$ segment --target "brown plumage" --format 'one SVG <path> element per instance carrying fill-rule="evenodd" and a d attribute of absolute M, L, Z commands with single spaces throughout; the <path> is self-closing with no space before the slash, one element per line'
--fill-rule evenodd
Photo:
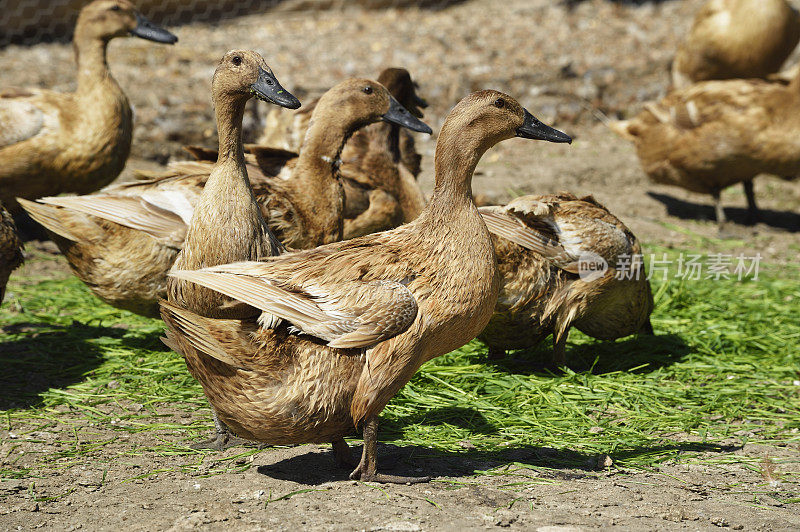
<path fill-rule="evenodd" d="M 82 9 L 77 22 L 73 42 L 78 69 L 76 93 L 58 93 L 42 89 L 8 90 L 0 93 L 0 199 L 13 214 L 20 210 L 16 197 L 33 198 L 65 192 L 89 193 L 111 182 L 122 170 L 129 154 L 132 134 L 132 114 L 128 99 L 109 72 L 106 57 L 107 44 L 113 38 L 132 34 L 146 39 L 171 43 L 177 40 L 171 33 L 154 26 L 140 15 L 128 0 L 96 0 Z"/>
<path fill-rule="evenodd" d="M 273 95 L 283 93 L 283 100 L 272 102 L 294 108 L 300 107 L 300 102 L 282 89 L 261 56 L 253 51 L 234 50 L 227 53 L 218 64 L 212 83 L 212 93 L 219 136 L 218 158 L 207 178 L 191 217 L 185 240 L 177 256 L 173 267 L 177 269 L 198 269 L 234 261 L 251 260 L 277 255 L 282 251 L 281 245 L 267 226 L 248 177 L 242 142 L 242 122 L 245 105 L 252 95 L 269 89 Z M 167 293 L 170 300 L 203 316 L 223 318 L 253 315 L 255 310 L 231 305 L 230 299 L 196 285 L 167 279 Z"/>
<path fill-rule="evenodd" d="M 672 65 L 672 79 L 675 88 L 686 88 L 694 82 L 738 78 L 764 78 L 773 73 L 777 72 L 796 46 L 800 37 L 800 19 L 797 12 L 784 0 L 710 0 L 698 11 L 690 32 L 679 48 Z"/>
<path fill-rule="evenodd" d="M 567 192 L 554 195 L 520 197 L 501 207 L 484 207 L 480 209 L 492 236 L 502 280 L 500 296 L 492 319 L 479 338 L 487 344 L 492 358 L 501 358 L 507 349 L 532 348 L 552 333 L 554 345 L 553 364 L 558 367 L 565 366 L 565 346 L 569 330 L 573 326 L 590 336 L 607 341 L 643 331 L 652 331 L 649 320 L 653 307 L 652 293 L 641 260 L 641 248 L 637 239 L 624 224 L 590 196 L 579 198 Z M 588 264 L 608 264 L 603 275 L 593 275 Z"/>
<path fill-rule="evenodd" d="M 643 169 L 654 182 L 678 186 L 691 191 L 709 194 L 714 198 L 718 224 L 724 224 L 725 216 L 720 200 L 721 189 L 743 182 L 748 201 L 749 221 L 756 222 L 758 215 L 753 189 L 753 178 L 762 172 L 782 176 L 796 176 L 800 171 L 800 152 L 797 148 L 797 137 L 800 132 L 800 79 L 799 75 L 787 85 L 757 80 L 731 80 L 702 82 L 688 88 L 671 92 L 659 102 L 649 103 L 634 119 L 610 124 L 613 130 L 634 143 Z"/>
<path fill-rule="evenodd" d="M 168 329 L 168 344 L 184 354 L 190 371 L 200 382 L 221 420 L 241 436 L 269 443 L 337 442 L 337 453 L 346 455 L 341 439 L 363 423 L 365 444 L 362 460 L 351 476 L 365 481 L 402 482 L 425 480 L 378 474 L 376 461 L 377 417 L 386 404 L 424 362 L 465 344 L 483 329 L 492 314 L 500 283 L 490 236 L 471 197 L 471 176 L 480 157 L 492 145 L 516 135 L 562 142 L 570 138 L 538 122 L 513 99 L 495 91 L 482 91 L 466 97 L 451 111 L 438 138 L 435 161 L 436 186 L 430 203 L 417 220 L 392 230 L 261 261 L 224 265 L 197 271 L 172 271 L 175 278 L 198 283 L 258 309 L 285 322 L 273 329 L 258 325 L 257 319 L 219 320 L 202 317 L 170 302 L 161 307 Z"/>
<path fill-rule="evenodd" d="M 407 131 L 394 124 L 378 123 L 359 130 L 345 146 L 341 155 L 342 165 L 341 171 L 345 192 L 345 208 L 344 235 L 346 239 L 392 228 L 415 219 L 425 206 L 425 198 L 415 179 L 421 171 L 421 157 L 416 150 L 413 136 Z M 297 149 L 307 130 L 310 116 L 317 102 L 312 102 L 294 114 L 272 109 L 267 117 L 267 125 L 264 136 L 259 141 L 261 145 L 290 150 Z M 399 68 L 387 68 L 382 71 L 378 79 L 400 103 L 418 117 L 422 117 L 421 109 L 427 107 L 427 102 L 416 94 L 417 86 L 406 69 Z"/>
<path fill-rule="evenodd" d="M 165 295 L 166 275 L 183 244 L 189 221 L 214 164 L 206 160 L 173 164 L 169 172 L 147 179 L 108 188 L 95 195 L 43 198 L 38 203 L 24 202 L 25 210 L 50 231 L 78 277 L 90 287 L 97 296 L 112 305 L 149 316 L 158 315 L 157 300 Z M 308 248 L 342 239 L 343 193 L 338 174 L 338 156 L 349 136 L 358 128 L 376 121 L 413 119 L 406 127 L 425 126 L 398 105 L 380 84 L 368 80 L 352 79 L 339 84 L 324 95 L 314 112 L 313 121 L 299 156 L 284 151 L 253 147 L 250 154 L 243 155 L 252 185 L 253 193 L 272 232 L 285 246 L 298 249 Z M 193 153 L 203 158 L 217 157 L 216 151 L 194 149 Z M 225 114 L 225 127 L 231 127 Z"/>
<path fill-rule="evenodd" d="M 11 272 L 21 265 L 24 259 L 22 251 L 23 245 L 17 233 L 16 227 L 12 217 L 0 202 L 0 303 L 2 303 L 4 298 L 6 285 L 10 276 Z"/>

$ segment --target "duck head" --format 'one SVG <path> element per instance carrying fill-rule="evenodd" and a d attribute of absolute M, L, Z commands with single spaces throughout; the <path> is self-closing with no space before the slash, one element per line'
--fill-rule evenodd
<path fill-rule="evenodd" d="M 247 50 L 230 50 L 220 61 L 215 71 L 212 83 L 212 91 L 215 101 L 230 99 L 246 101 L 253 96 L 263 101 L 291 109 L 296 109 L 300 107 L 300 103 L 298 99 L 281 86 L 263 57 L 256 52 Z"/>
<path fill-rule="evenodd" d="M 393 97 L 385 86 L 375 81 L 364 79 L 349 79 L 338 84 L 324 94 L 320 99 L 315 110 L 315 115 L 322 112 L 326 117 L 326 123 L 337 123 L 345 130 L 350 133 L 363 126 L 380 121 L 396 124 L 414 131 L 432 134 L 431 128 L 410 112 Z"/>
<path fill-rule="evenodd" d="M 378 82 L 385 86 L 400 104 L 407 109 L 415 116 L 419 118 L 423 117 L 422 109 L 427 108 L 429 104 L 415 92 L 418 87 L 417 83 L 413 81 L 410 74 L 406 69 L 400 68 L 385 68 L 378 77 Z"/>
<path fill-rule="evenodd" d="M 470 139 L 476 154 L 480 155 L 499 142 L 515 137 L 561 143 L 571 143 L 572 139 L 568 135 L 541 122 L 509 95 L 493 90 L 483 90 L 471 94 L 460 101 L 451 112 L 445 122 L 441 136 L 447 131 L 455 138 Z"/>
<path fill-rule="evenodd" d="M 175 35 L 151 22 L 135 9 L 134 5 L 127 0 L 95 0 L 81 10 L 76 27 L 76 36 L 100 39 L 105 42 L 115 37 L 121 37 L 131 35 L 160 43 L 173 44 L 179 40 Z"/>

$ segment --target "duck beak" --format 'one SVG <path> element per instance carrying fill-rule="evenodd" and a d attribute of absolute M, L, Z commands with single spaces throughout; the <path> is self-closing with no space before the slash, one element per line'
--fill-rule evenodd
<path fill-rule="evenodd" d="M 430 134 L 432 134 L 432 129 L 418 118 L 414 116 L 393 97 L 390 96 L 390 106 L 388 111 L 382 115 L 382 119 L 387 122 L 396 124 L 414 131 Z"/>
<path fill-rule="evenodd" d="M 252 92 L 258 99 L 290 109 L 298 109 L 301 105 L 299 100 L 280 85 L 274 74 L 259 67 L 259 76 L 257 80 L 251 87 Z"/>
<path fill-rule="evenodd" d="M 423 98 L 416 94 L 417 84 L 413 83 L 414 89 L 411 95 L 411 107 L 410 111 L 417 117 L 422 118 L 423 116 L 421 109 L 426 109 L 428 106 L 428 102 Z"/>
<path fill-rule="evenodd" d="M 140 38 L 156 42 L 168 44 L 173 44 L 178 41 L 178 37 L 166 30 L 154 24 L 138 12 L 136 14 L 137 25 L 134 29 L 130 31 L 131 34 Z"/>
<path fill-rule="evenodd" d="M 572 138 L 564 133 L 549 126 L 541 122 L 524 108 L 524 120 L 522 126 L 516 129 L 516 136 L 529 139 L 542 140 L 559 143 L 572 143 Z"/>

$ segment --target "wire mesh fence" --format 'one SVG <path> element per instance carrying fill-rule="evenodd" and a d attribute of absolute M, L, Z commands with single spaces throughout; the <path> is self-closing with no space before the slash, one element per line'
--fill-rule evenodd
<path fill-rule="evenodd" d="M 273 10 L 290 11 L 344 9 L 352 6 L 370 9 L 377 9 L 391 7 L 417 7 L 438 9 L 457 2 L 453 0 L 138 0 L 133 2 L 143 14 L 152 20 L 167 26 L 197 22 L 212 22 L 234 17 Z M 70 40 L 78 13 L 89 0 L 0 0 L 0 48 L 9 44 L 31 45 L 42 42 Z"/>

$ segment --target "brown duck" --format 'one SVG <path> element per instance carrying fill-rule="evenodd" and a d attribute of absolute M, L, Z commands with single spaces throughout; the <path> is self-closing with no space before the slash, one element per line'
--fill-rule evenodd
<path fill-rule="evenodd" d="M 641 248 L 637 239 L 624 224 L 590 196 L 580 198 L 568 193 L 553 195 L 519 197 L 504 206 L 482 207 L 480 211 L 491 233 L 502 279 L 501 289 L 494 315 L 479 337 L 489 348 L 489 356 L 495 359 L 503 357 L 507 349 L 523 349 L 535 346 L 552 333 L 554 345 L 552 364 L 557 367 L 565 366 L 565 347 L 570 328 L 574 326 L 589 336 L 604 340 L 611 340 L 639 332 L 653 333 L 649 318 L 653 308 L 653 297 L 641 259 Z"/>
<path fill-rule="evenodd" d="M 2 303 L 5 293 L 5 289 L 11 272 L 21 265 L 23 261 L 23 245 L 17 233 L 17 230 L 13 218 L 0 202 L 0 303 Z"/>
<path fill-rule="evenodd" d="M 425 206 L 425 198 L 415 179 L 421 171 L 421 157 L 416 150 L 413 137 L 408 131 L 390 123 L 378 123 L 359 130 L 346 144 L 341 155 L 342 165 L 341 171 L 345 192 L 344 235 L 346 239 L 392 228 L 415 219 Z M 273 110 L 268 113 L 265 134 L 260 141 L 261 145 L 278 147 L 289 150 L 296 150 L 308 129 L 309 117 L 317 102 L 313 102 L 304 109 L 292 114 Z M 417 86 L 406 69 L 398 68 L 387 68 L 381 72 L 378 81 L 385 86 L 396 99 L 415 116 L 422 118 L 422 110 L 428 103 L 417 94 Z"/>
<path fill-rule="evenodd" d="M 415 221 L 392 230 L 256 262 L 243 262 L 195 271 L 171 271 L 179 281 L 198 283 L 263 311 L 261 318 L 214 319 L 201 316 L 177 302 L 163 302 L 162 315 L 168 326 L 168 343 L 185 356 L 190 371 L 199 381 L 221 420 L 240 436 L 274 445 L 331 441 L 340 460 L 347 462 L 349 453 L 342 438 L 363 424 L 365 444 L 362 459 L 350 477 L 367 481 L 410 482 L 426 480 L 378 473 L 376 455 L 378 413 L 424 362 L 459 347 L 479 333 L 492 315 L 500 282 L 490 236 L 471 197 L 471 178 L 479 158 L 491 145 L 516 136 L 568 143 L 569 137 L 539 122 L 510 97 L 495 91 L 481 91 L 465 98 L 449 113 L 438 139 L 435 158 L 436 182 L 431 202 Z M 207 242 L 197 242 L 197 256 L 210 251 Z M 258 212 L 251 199 L 250 211 Z"/>
<path fill-rule="evenodd" d="M 743 182 L 748 204 L 748 223 L 754 223 L 760 218 L 754 194 L 753 180 L 758 174 L 765 173 L 783 176 L 796 176 L 800 171 L 800 152 L 797 148 L 797 137 L 800 132 L 800 71 L 788 85 L 757 80 L 730 80 L 702 82 L 685 89 L 673 91 L 661 100 L 649 104 L 631 120 L 610 123 L 610 128 L 633 143 L 644 170 L 653 182 L 678 186 L 694 192 L 710 194 L 714 199 L 717 222 L 721 229 L 726 220 L 720 197 L 722 189 Z"/>
<path fill-rule="evenodd" d="M 76 25 L 73 42 L 78 69 L 76 93 L 58 93 L 42 89 L 8 90 L 0 93 L 0 199 L 13 214 L 20 210 L 16 197 L 33 198 L 65 192 L 88 193 L 107 185 L 122 171 L 130 150 L 132 131 L 132 112 L 127 98 L 108 70 L 106 48 L 110 39 L 131 35 L 158 42 L 171 44 L 178 40 L 175 36 L 151 23 L 135 10 L 128 0 L 96 0 L 82 9 Z"/>
<path fill-rule="evenodd" d="M 194 208 L 215 165 L 207 162 L 176 163 L 170 172 L 145 180 L 108 188 L 95 195 L 46 198 L 23 204 L 31 216 L 49 230 L 76 274 L 97 296 L 114 306 L 149 316 L 158 316 L 157 299 L 165 295 L 166 275 L 182 246 Z M 359 127 L 381 120 L 390 121 L 421 131 L 431 132 L 392 98 L 383 86 L 370 80 L 350 79 L 339 84 L 324 95 L 315 109 L 313 122 L 299 156 L 276 150 L 258 148 L 244 157 L 255 197 L 273 234 L 286 246 L 299 249 L 308 248 L 342 239 L 343 194 L 336 161 L 347 138 Z M 239 130 L 240 115 L 218 115 L 220 137 L 231 137 L 229 130 Z"/>
<path fill-rule="evenodd" d="M 764 78 L 778 71 L 796 46 L 800 37 L 800 19 L 797 13 L 786 0 L 710 0 L 698 11 L 689 34 L 678 50 L 672 65 L 673 86 L 679 90 L 699 81 L 744 78 Z"/>

